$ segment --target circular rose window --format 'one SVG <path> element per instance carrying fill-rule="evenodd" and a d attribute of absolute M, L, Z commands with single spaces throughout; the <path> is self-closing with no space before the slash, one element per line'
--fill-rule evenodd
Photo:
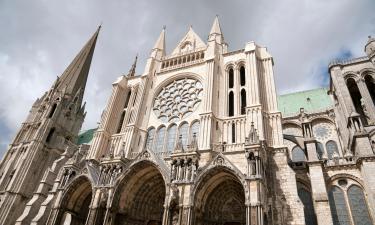
<path fill-rule="evenodd" d="M 164 122 L 175 122 L 187 117 L 196 109 L 201 101 L 201 99 L 203 92 L 203 88 L 201 82 L 192 78 L 187 78 L 183 79 L 177 80 L 166 86 L 162 88 L 162 89 L 156 97 L 155 100 L 153 110 L 155 114 L 158 118 Z"/>

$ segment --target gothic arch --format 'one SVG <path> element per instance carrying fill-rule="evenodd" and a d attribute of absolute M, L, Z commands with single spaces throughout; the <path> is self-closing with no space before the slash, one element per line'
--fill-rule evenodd
<path fill-rule="evenodd" d="M 302 129 L 302 127 L 300 123 L 296 121 L 284 121 L 282 122 L 282 126 L 283 130 L 285 128 L 287 128 L 287 126 L 293 127 L 297 128 Z"/>
<path fill-rule="evenodd" d="M 191 200 L 194 204 L 193 209 L 193 223 L 198 225 L 205 224 L 209 221 L 212 223 L 223 224 L 238 224 L 240 225 L 245 224 L 246 213 L 246 205 L 245 207 L 247 191 L 244 185 L 244 179 L 242 175 L 225 165 L 215 165 L 208 168 L 196 178 L 196 181 L 191 191 Z M 225 160 L 222 157 L 221 160 Z"/>
<path fill-rule="evenodd" d="M 62 224 L 66 221 L 70 221 L 69 225 L 70 224 L 84 225 L 87 219 L 89 213 L 89 209 L 92 199 L 93 194 L 92 185 L 89 178 L 85 175 L 80 175 L 72 180 L 65 189 L 65 191 L 62 196 L 62 200 L 60 204 L 58 213 L 57 215 L 56 224 Z"/>
<path fill-rule="evenodd" d="M 364 188 L 364 184 L 362 180 L 359 178 L 355 176 L 350 174 L 340 173 L 338 174 L 336 174 L 331 177 L 328 177 L 327 182 L 329 188 L 331 187 L 333 182 L 337 180 L 344 179 L 350 179 L 356 182 L 362 188 Z"/>
<path fill-rule="evenodd" d="M 115 225 L 129 224 L 146 224 L 150 223 L 157 224 L 161 224 L 163 217 L 165 199 L 167 195 L 167 190 L 166 177 L 158 166 L 154 162 L 147 159 L 143 159 L 130 165 L 121 177 L 117 181 L 113 199 L 110 206 L 114 209 L 114 211 L 111 217 Z"/>
<path fill-rule="evenodd" d="M 227 74 L 230 68 L 234 69 L 235 68 L 235 64 L 233 62 L 229 62 L 224 65 L 225 71 Z"/>
<path fill-rule="evenodd" d="M 199 75 L 195 73 L 187 72 L 181 72 L 183 73 L 178 73 L 171 76 L 170 76 L 157 85 L 157 86 L 154 91 L 155 95 L 157 95 L 162 89 L 162 88 L 176 80 L 181 79 L 188 78 L 192 78 L 197 80 L 202 83 L 203 87 L 204 86 L 204 82 L 202 77 Z M 155 102 L 152 102 L 152 106 L 154 103 Z"/>
<path fill-rule="evenodd" d="M 319 122 L 325 122 L 329 123 L 333 125 L 335 125 L 335 122 L 331 119 L 333 118 L 329 118 L 328 116 L 317 116 L 310 119 L 310 120 L 312 124 Z"/>
<path fill-rule="evenodd" d="M 363 78 L 368 75 L 372 76 L 375 80 L 375 69 L 371 68 L 365 68 L 361 70 L 360 69 L 359 73 L 362 78 Z"/>
<path fill-rule="evenodd" d="M 352 71 L 347 71 L 349 72 L 345 72 L 343 75 L 343 77 L 346 83 L 347 83 L 347 80 L 351 78 L 355 80 L 356 81 L 361 77 L 356 73 Z"/>

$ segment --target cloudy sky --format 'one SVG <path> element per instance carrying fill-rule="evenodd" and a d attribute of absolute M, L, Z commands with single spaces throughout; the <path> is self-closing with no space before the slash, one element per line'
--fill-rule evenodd
<path fill-rule="evenodd" d="M 0 155 L 2 155 L 21 123 L 25 118 L 34 100 L 50 87 L 55 78 L 62 73 L 65 68 L 96 29 L 99 24 L 103 24 L 96 48 L 85 95 L 88 114 L 82 129 L 95 127 L 111 90 L 111 83 L 119 76 L 128 71 L 136 54 L 139 54 L 138 74 L 143 72 L 145 61 L 163 26 L 167 26 L 167 52 L 171 52 L 190 25 L 205 41 L 214 18 L 218 13 L 223 33 L 231 51 L 243 48 L 246 42 L 254 40 L 258 45 L 267 46 L 274 58 L 276 83 L 279 94 L 327 86 L 327 65 L 334 58 L 358 57 L 363 55 L 363 49 L 369 35 L 375 35 L 375 0 L 286 0 L 282 1 L 196 0 L 183 1 L 177 0 L 113 0 L 109 1 L 91 0 L 72 0 L 62 1 L 40 0 L 0 0 Z"/>

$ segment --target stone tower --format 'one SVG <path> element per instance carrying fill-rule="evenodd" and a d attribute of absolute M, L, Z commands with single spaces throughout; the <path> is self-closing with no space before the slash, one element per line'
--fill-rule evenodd
<path fill-rule="evenodd" d="M 70 64 L 60 77 L 58 77 L 52 86 L 42 97 L 37 99 L 33 105 L 27 118 L 21 127 L 0 164 L 0 224 L 13 224 L 23 211 L 27 203 L 35 192 L 42 195 L 51 189 L 51 186 L 45 185 L 42 190 L 37 188 L 42 177 L 55 160 L 67 152 L 76 150 L 75 145 L 77 140 L 77 136 L 85 117 L 85 104 L 82 104 L 85 87 L 100 27 L 98 29 Z"/>

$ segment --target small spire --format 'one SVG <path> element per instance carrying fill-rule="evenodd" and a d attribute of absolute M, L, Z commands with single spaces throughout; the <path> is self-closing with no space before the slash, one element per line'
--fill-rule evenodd
<path fill-rule="evenodd" d="M 223 35 L 222 34 L 222 33 L 218 17 L 218 16 L 217 14 L 214 20 L 213 24 L 211 28 L 210 35 L 215 34 Z"/>
<path fill-rule="evenodd" d="M 165 55 L 165 32 L 166 26 L 163 26 L 162 32 L 160 33 L 159 37 L 154 46 L 153 49 L 161 50 L 163 51 L 163 55 Z"/>
<path fill-rule="evenodd" d="M 136 68 L 137 61 L 138 55 L 138 53 L 135 58 L 135 60 L 133 64 L 132 65 L 131 69 L 129 70 L 128 77 L 132 77 L 135 76 Z"/>

